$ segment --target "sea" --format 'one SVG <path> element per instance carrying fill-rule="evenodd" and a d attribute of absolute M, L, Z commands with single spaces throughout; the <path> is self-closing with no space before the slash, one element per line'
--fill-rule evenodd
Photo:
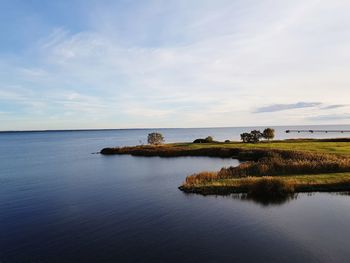
<path fill-rule="evenodd" d="M 267 127 L 230 127 L 226 128 L 160 129 L 127 129 L 105 130 L 4 132 L 0 132 L 0 263 L 47 262 L 51 263 L 78 262 L 240 262 L 350 262 L 350 196 L 346 193 L 324 193 L 300 194 L 282 202 L 262 202 L 245 198 L 239 195 L 217 196 L 206 196 L 184 193 L 177 188 L 188 175 L 205 170 L 214 171 L 224 167 L 239 165 L 237 160 L 228 158 L 188 157 L 164 158 L 157 157 L 105 156 L 97 153 L 104 147 L 146 144 L 148 132 L 161 132 L 167 142 L 190 142 L 197 138 L 213 136 L 215 140 L 239 140 L 239 134 L 255 129 L 262 130 Z M 350 137 L 350 133 L 286 133 L 285 130 L 350 130 L 350 125 L 336 126 L 305 126 L 273 127 L 276 131 L 276 139 Z"/>

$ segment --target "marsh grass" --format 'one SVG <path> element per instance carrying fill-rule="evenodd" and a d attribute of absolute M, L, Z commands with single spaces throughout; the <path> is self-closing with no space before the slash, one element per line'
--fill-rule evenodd
<path fill-rule="evenodd" d="M 257 160 L 244 162 L 235 167 L 222 168 L 219 172 L 207 172 L 194 174 L 187 177 L 181 189 L 188 192 L 196 192 L 206 194 L 223 194 L 239 192 L 248 193 L 251 197 L 259 196 L 272 197 L 285 196 L 295 191 L 341 191 L 350 189 L 350 158 L 348 157 L 329 154 L 308 152 L 275 150 L 266 152 L 255 152 L 254 157 L 260 156 Z"/>
<path fill-rule="evenodd" d="M 271 150 L 306 151 L 320 153 L 329 153 L 339 155 L 350 155 L 350 138 L 341 138 L 339 139 L 300 139 L 278 140 L 267 142 L 261 142 L 256 144 L 236 142 L 235 141 L 229 142 L 197 143 L 174 143 L 157 146 L 144 145 L 129 147 L 123 147 L 105 148 L 101 150 L 101 154 L 128 154 L 140 156 L 157 156 L 166 157 L 189 156 L 199 156 L 222 157 L 236 157 L 239 153 L 243 156 L 245 151 L 254 150 Z"/>
<path fill-rule="evenodd" d="M 187 179 L 180 188 L 182 191 L 190 193 L 197 193 L 205 195 L 214 194 L 224 195 L 234 193 L 252 193 L 252 189 L 264 189 L 276 190 L 280 187 L 275 188 L 268 186 L 270 181 L 270 185 L 277 182 L 282 182 L 286 183 L 286 189 L 293 188 L 295 192 L 305 192 L 324 191 L 328 192 L 333 191 L 350 191 L 350 173 L 327 173 L 329 174 L 301 175 L 291 175 L 267 177 L 257 177 L 255 176 L 239 178 L 217 179 L 211 181 L 201 182 L 195 181 L 194 177 L 191 182 L 196 182 L 192 184 L 188 183 Z M 272 180 L 267 182 L 264 180 Z M 271 196 L 269 193 L 267 197 Z"/>
<path fill-rule="evenodd" d="M 196 185 L 224 179 L 237 178 L 272 176 L 309 174 L 309 175 L 325 173 L 331 173 L 350 172 L 350 158 L 328 154 L 293 151 L 281 151 L 277 151 L 259 152 L 257 155 L 261 157 L 256 161 L 247 161 L 235 167 L 222 168 L 219 172 L 203 172 L 194 174 L 187 177 L 184 184 L 189 185 Z"/>
<path fill-rule="evenodd" d="M 171 146 L 167 145 L 162 146 L 141 146 L 113 148 L 105 148 L 101 150 L 101 154 L 109 155 L 116 154 L 128 154 L 136 156 L 150 156 L 169 157 L 192 156 L 204 156 L 213 157 L 228 158 L 233 157 L 238 155 L 241 149 L 237 148 L 213 147 L 192 148 L 185 146 L 179 146 L 173 145 Z"/>
<path fill-rule="evenodd" d="M 264 177 L 259 180 L 255 180 L 253 183 L 249 183 L 247 193 L 252 197 L 266 197 L 279 198 L 287 196 L 293 194 L 295 190 L 294 187 L 295 186 L 292 182 L 284 180 L 280 178 L 270 177 Z"/>
<path fill-rule="evenodd" d="M 249 176 L 270 176 L 279 175 L 302 174 L 334 173 L 341 172 L 350 172 L 350 158 L 328 154 L 306 152 L 290 151 L 280 151 L 278 152 L 269 152 L 267 156 L 261 158 L 256 161 L 251 161 L 243 163 L 236 167 L 223 168 L 218 172 L 217 177 L 220 178 L 242 177 Z"/>

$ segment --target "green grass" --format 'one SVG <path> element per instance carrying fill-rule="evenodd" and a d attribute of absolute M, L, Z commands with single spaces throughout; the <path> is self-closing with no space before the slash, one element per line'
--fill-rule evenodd
<path fill-rule="evenodd" d="M 255 149 L 271 149 L 290 150 L 307 151 L 339 154 L 350 155 L 350 142 L 330 142 L 322 141 L 294 140 L 289 141 L 279 141 L 256 143 L 256 144 L 236 142 L 226 143 L 207 143 L 199 144 L 187 143 L 167 144 L 163 147 L 184 147 L 190 149 L 199 149 L 217 147 L 232 148 Z"/>
<path fill-rule="evenodd" d="M 224 143 L 219 142 L 209 143 L 176 143 L 166 144 L 159 146 L 150 146 L 150 145 L 115 148 L 106 148 L 101 150 L 101 154 L 128 154 L 140 156 L 158 156 L 165 157 L 188 156 L 230 157 L 230 155 L 227 151 L 236 149 L 245 150 L 251 150 L 258 149 L 267 150 L 269 149 L 303 151 L 322 153 L 326 153 L 350 156 L 350 142 L 338 142 L 315 140 L 286 140 L 282 141 L 276 141 L 256 143 L 256 144 L 236 142 Z M 227 152 L 223 154 L 223 150 Z"/>

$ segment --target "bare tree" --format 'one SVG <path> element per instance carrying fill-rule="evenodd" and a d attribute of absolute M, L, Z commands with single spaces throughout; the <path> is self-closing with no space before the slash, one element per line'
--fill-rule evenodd
<path fill-rule="evenodd" d="M 162 134 L 161 133 L 157 133 L 156 132 L 148 134 L 148 138 L 147 140 L 149 144 L 154 145 L 158 145 L 164 143 L 164 138 Z"/>

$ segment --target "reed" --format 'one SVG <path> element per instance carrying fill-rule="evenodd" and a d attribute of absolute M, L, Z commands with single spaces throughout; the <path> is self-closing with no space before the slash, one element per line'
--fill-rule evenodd
<path fill-rule="evenodd" d="M 203 182 L 204 181 L 198 182 L 194 177 L 190 183 L 185 183 L 178 188 L 187 193 L 196 193 L 206 195 L 225 195 L 235 193 L 245 193 L 252 197 L 259 197 L 259 193 L 261 193 L 261 197 L 276 197 L 295 192 L 303 192 L 324 191 L 328 192 L 333 191 L 350 191 L 350 172 L 346 173 L 337 173 L 306 175 L 270 176 L 258 177 L 254 176 L 248 177 L 224 179 L 219 179 Z"/>
<path fill-rule="evenodd" d="M 222 168 L 219 172 L 217 176 L 219 178 L 246 177 L 244 176 L 270 176 L 279 175 L 302 174 L 311 174 L 345 172 L 350 171 L 350 158 L 335 155 L 318 153 L 291 151 L 282 151 L 278 152 L 270 152 L 268 156 L 262 158 L 257 161 L 252 161 L 243 163 L 236 167 Z"/>
<path fill-rule="evenodd" d="M 264 177 L 260 180 L 256 180 L 252 183 L 248 184 L 248 195 L 252 196 L 253 197 L 269 197 L 278 198 L 287 196 L 294 193 L 295 190 L 294 185 L 292 182 L 273 177 Z"/>

